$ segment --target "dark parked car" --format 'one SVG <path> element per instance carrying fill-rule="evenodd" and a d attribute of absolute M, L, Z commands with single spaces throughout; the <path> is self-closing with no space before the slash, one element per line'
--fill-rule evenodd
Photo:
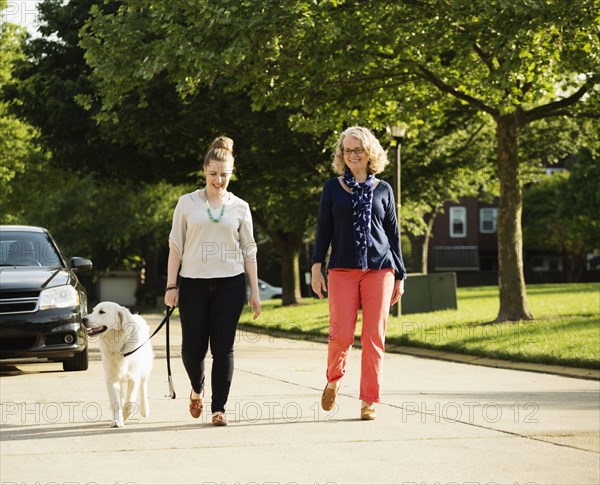
<path fill-rule="evenodd" d="M 72 257 L 68 263 L 48 231 L 39 227 L 1 225 L 0 230 L 0 359 L 24 358 L 37 357 L 63 362 L 64 371 L 86 370 L 88 366 L 88 345 L 87 334 L 80 321 L 87 313 L 87 297 L 85 289 L 78 279 L 76 272 L 92 269 L 92 262 L 86 258 Z"/>

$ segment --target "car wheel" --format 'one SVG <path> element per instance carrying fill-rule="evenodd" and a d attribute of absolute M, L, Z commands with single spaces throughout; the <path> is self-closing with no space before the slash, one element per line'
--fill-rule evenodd
<path fill-rule="evenodd" d="M 87 345 L 84 350 L 75 354 L 73 357 L 67 360 L 63 361 L 63 371 L 84 371 L 88 369 L 89 360 L 88 347 Z"/>

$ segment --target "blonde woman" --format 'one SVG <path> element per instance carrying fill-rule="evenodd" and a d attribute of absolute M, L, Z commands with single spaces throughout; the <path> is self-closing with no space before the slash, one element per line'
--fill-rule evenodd
<path fill-rule="evenodd" d="M 380 402 L 386 325 L 390 306 L 398 301 L 404 292 L 404 281 L 406 274 L 401 252 L 395 202 L 391 186 L 374 175 L 382 172 L 388 162 L 386 154 L 378 140 L 367 128 L 356 126 L 345 130 L 340 136 L 335 149 L 333 167 L 340 176 L 325 182 L 319 208 L 316 238 L 312 261 L 312 290 L 322 299 L 324 291 L 328 291 L 330 317 L 327 368 L 327 384 L 323 392 L 321 404 L 325 411 L 333 409 L 341 380 L 345 373 L 348 356 L 353 343 L 358 311 L 362 307 L 362 327 L 361 340 L 362 348 L 360 390 L 361 408 L 360 415 L 362 420 L 372 420 L 376 418 L 374 403 Z M 329 290 L 321 270 L 330 246 L 331 252 L 327 268 Z"/>
<path fill-rule="evenodd" d="M 227 190 L 234 166 L 233 140 L 221 136 L 214 140 L 204 159 L 205 187 L 181 197 L 175 209 L 169 241 L 168 275 L 164 301 L 167 306 L 179 306 L 182 334 L 182 359 L 191 384 L 189 411 L 193 418 L 200 418 L 203 406 L 202 400 L 205 378 L 205 358 L 209 345 L 212 353 L 211 385 L 212 389 L 211 409 L 213 426 L 224 426 L 228 424 L 225 411 L 234 369 L 233 350 L 235 335 L 241 313 L 246 300 L 246 274 L 251 288 L 249 303 L 255 319 L 261 314 L 257 275 L 256 252 L 250 208 L 247 203 Z"/>

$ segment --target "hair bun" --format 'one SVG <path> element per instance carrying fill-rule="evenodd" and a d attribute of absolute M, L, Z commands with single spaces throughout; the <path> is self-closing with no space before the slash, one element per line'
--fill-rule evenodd
<path fill-rule="evenodd" d="M 212 150 L 223 149 L 228 151 L 233 152 L 233 143 L 234 143 L 232 139 L 224 136 L 219 136 L 212 142 L 211 147 Z"/>

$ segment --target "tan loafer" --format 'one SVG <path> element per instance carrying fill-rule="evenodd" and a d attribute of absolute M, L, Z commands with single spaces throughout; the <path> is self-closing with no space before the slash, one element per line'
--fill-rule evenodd
<path fill-rule="evenodd" d="M 374 408 L 370 406 L 366 406 L 361 409 L 361 420 L 372 420 L 376 419 L 377 415 Z"/>
<path fill-rule="evenodd" d="M 321 405 L 323 410 L 328 411 L 332 410 L 334 407 L 337 394 L 337 389 L 333 389 L 326 386 L 323 392 L 321 400 Z"/>
<path fill-rule="evenodd" d="M 212 414 L 212 424 L 215 426 L 227 426 L 228 422 L 224 413 L 220 412 L 217 412 Z"/>
<path fill-rule="evenodd" d="M 190 396 L 193 396 L 191 391 L 190 395 L 189 411 L 191 416 L 197 420 L 200 416 L 202 412 L 203 406 L 202 399 L 194 399 Z"/>

